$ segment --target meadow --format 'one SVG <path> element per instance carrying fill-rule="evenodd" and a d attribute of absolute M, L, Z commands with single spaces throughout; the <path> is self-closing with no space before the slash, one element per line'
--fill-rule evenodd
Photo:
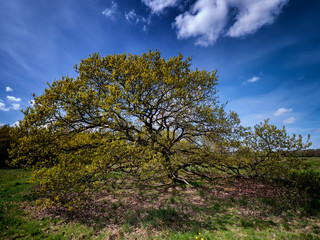
<path fill-rule="evenodd" d="M 79 211 L 67 211 L 57 208 L 43 208 L 36 205 L 37 194 L 34 190 L 37 185 L 30 182 L 31 172 L 18 169 L 0 170 L 0 239 L 173 239 L 204 239 L 320 239 L 320 199 L 309 197 L 302 192 L 288 186 L 265 182 L 246 179 L 237 179 L 216 183 L 194 182 L 192 187 L 184 185 L 169 186 L 163 189 L 136 187 L 133 182 L 129 183 L 116 193 L 102 193 L 96 194 L 94 202 Z M 309 158 L 305 161 L 310 164 L 315 170 L 320 171 L 320 158 Z"/>
<path fill-rule="evenodd" d="M 313 169 L 319 172 L 320 172 L 320 157 L 306 157 L 308 158 L 303 158 L 305 159 L 305 163 L 310 164 L 312 168 Z"/>

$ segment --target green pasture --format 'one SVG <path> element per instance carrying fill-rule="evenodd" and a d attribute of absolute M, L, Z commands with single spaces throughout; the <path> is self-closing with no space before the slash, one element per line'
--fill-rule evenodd
<path fill-rule="evenodd" d="M 308 158 L 303 158 L 305 162 L 305 163 L 310 164 L 313 169 L 319 171 L 320 173 L 320 157 L 306 157 Z"/>

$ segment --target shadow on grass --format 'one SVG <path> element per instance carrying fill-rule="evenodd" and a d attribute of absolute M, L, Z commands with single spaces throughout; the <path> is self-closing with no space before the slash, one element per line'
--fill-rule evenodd
<path fill-rule="evenodd" d="M 167 230 L 177 232 L 196 232 L 200 229 L 206 229 L 210 231 L 220 230 L 227 231 L 231 228 L 238 227 L 249 229 L 257 229 L 261 230 L 270 228 L 279 227 L 289 219 L 293 219 L 297 217 L 295 212 L 300 210 L 300 215 L 308 216 L 309 212 L 307 210 L 309 205 L 298 199 L 292 197 L 292 193 L 288 189 L 284 191 L 282 187 L 278 188 L 274 185 L 268 185 L 261 182 L 249 185 L 247 181 L 243 183 L 228 183 L 224 186 L 220 185 L 209 187 L 203 185 L 195 187 L 188 187 L 176 185 L 160 189 L 150 188 L 126 188 L 115 194 L 100 193 L 96 195 L 93 202 L 89 203 L 80 210 L 74 211 L 68 211 L 62 208 L 43 209 L 37 212 L 37 216 L 49 216 L 54 217 L 58 216 L 68 221 L 76 221 L 98 230 L 109 228 L 116 226 L 122 228 L 126 233 L 142 227 L 159 231 Z M 273 221 L 273 217 L 283 218 L 278 222 Z M 246 187 L 239 188 L 246 183 Z M 317 201 L 312 204 L 318 204 Z"/>

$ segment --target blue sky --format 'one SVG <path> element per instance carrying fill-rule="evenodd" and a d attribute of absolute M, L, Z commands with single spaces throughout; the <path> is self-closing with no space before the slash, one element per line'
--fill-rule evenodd
<path fill-rule="evenodd" d="M 34 92 L 39 96 L 44 90 L 46 83 L 60 78 L 64 75 L 75 76 L 72 66 L 96 51 L 103 55 L 128 52 L 138 54 L 150 50 L 159 49 L 165 58 L 182 53 L 185 57 L 192 56 L 193 68 L 205 69 L 209 71 L 217 69 L 219 77 L 219 94 L 221 102 L 228 102 L 227 108 L 235 111 L 240 115 L 243 125 L 252 125 L 270 117 L 270 122 L 280 127 L 284 125 L 289 133 L 300 133 L 304 136 L 311 133 L 312 148 L 320 148 L 320 0 L 298 0 L 134 0 L 127 1 L 121 0 L 57 0 L 53 1 L 33 0 L 2 0 L 0 4 L 0 124 L 13 124 L 24 116 L 19 110 L 28 106 Z"/>

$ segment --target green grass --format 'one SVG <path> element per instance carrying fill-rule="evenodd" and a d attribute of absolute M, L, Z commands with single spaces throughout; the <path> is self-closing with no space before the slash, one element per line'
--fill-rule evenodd
<path fill-rule="evenodd" d="M 316 170 L 320 172 L 320 157 L 308 157 L 303 159 L 307 159 L 305 161 L 305 163 L 310 164 L 311 167 L 315 170 Z"/>
<path fill-rule="evenodd" d="M 25 213 L 21 208 L 21 204 L 27 202 L 32 201 L 33 197 L 31 193 L 31 184 L 26 183 L 29 180 L 30 174 L 25 172 L 21 170 L 0 170 L 0 230 L 0 238 L 8 239 L 19 238 L 28 238 L 41 239 L 43 236 L 41 229 L 49 224 L 46 221 L 40 222 L 36 220 L 32 220 L 28 219 Z"/>
<path fill-rule="evenodd" d="M 33 184 L 28 183 L 31 176 L 30 172 L 26 172 L 22 170 L 13 169 L 11 170 L 0 170 L 0 239 L 59 239 L 71 239 L 75 234 L 79 236 L 93 236 L 94 231 L 80 224 L 68 223 L 64 223 L 62 228 L 59 227 L 61 220 L 58 218 L 44 218 L 40 220 L 36 219 L 32 219 L 31 215 L 27 212 L 23 210 L 23 207 L 34 203 L 37 196 L 32 191 Z"/>
<path fill-rule="evenodd" d="M 304 205 L 290 200 L 281 201 L 266 197 L 255 198 L 244 196 L 236 199 L 230 196 L 222 200 L 217 198 L 203 188 L 203 183 L 199 184 L 199 189 L 185 188 L 170 189 L 166 192 L 152 191 L 146 191 L 142 194 L 124 195 L 120 197 L 113 196 L 106 200 L 106 204 L 102 206 L 96 205 L 91 207 L 99 209 L 96 214 L 84 212 L 89 215 L 75 217 L 71 214 L 57 213 L 52 215 L 38 214 L 34 205 L 37 195 L 33 193 L 34 184 L 28 183 L 31 173 L 20 170 L 0 170 L 0 239 L 160 239 L 184 240 L 192 239 L 236 239 L 320 239 L 320 217 L 319 212 L 315 211 L 318 205 L 311 206 L 312 211 L 308 210 L 308 204 Z M 133 204 L 136 197 L 137 207 Z M 138 205 L 138 199 L 142 200 Z"/>

